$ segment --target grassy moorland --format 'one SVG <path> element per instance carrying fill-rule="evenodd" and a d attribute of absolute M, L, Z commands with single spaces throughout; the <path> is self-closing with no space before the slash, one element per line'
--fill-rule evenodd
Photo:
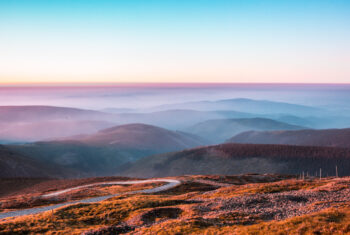
<path fill-rule="evenodd" d="M 47 192 L 60 190 L 81 185 L 89 184 L 98 182 L 117 181 L 121 181 L 125 180 L 136 179 L 137 178 L 119 177 L 95 177 L 91 178 L 71 179 L 63 179 L 41 178 L 0 178 L 0 187 L 1 189 L 0 194 L 0 198 L 12 196 L 35 194 L 35 193 L 39 195 Z"/>
<path fill-rule="evenodd" d="M 152 188 L 163 185 L 166 183 L 160 182 L 145 183 L 132 185 L 106 185 L 108 184 L 94 185 L 89 187 L 76 189 L 59 195 L 54 197 L 41 197 L 42 194 L 45 193 L 82 185 L 87 185 L 92 183 L 101 182 L 121 181 L 129 179 L 124 177 L 100 177 L 98 178 L 79 179 L 67 180 L 49 180 L 38 183 L 24 189 L 19 188 L 17 195 L 13 193 L 8 196 L 4 196 L 0 198 L 0 212 L 6 212 L 20 209 L 24 209 L 38 207 L 73 201 L 94 197 L 105 196 L 113 194 L 119 194 Z M 50 185 L 55 182 L 57 184 Z"/>
<path fill-rule="evenodd" d="M 40 214 L 6 219 L 0 222 L 0 234 L 35 234 L 39 233 L 56 234 L 180 234 L 345 234 L 350 233 L 350 178 L 332 178 L 299 180 L 275 175 L 245 175 L 241 176 L 189 176 L 177 177 L 184 183 L 167 191 L 154 194 L 121 195 L 98 203 L 86 204 L 75 204 Z"/>

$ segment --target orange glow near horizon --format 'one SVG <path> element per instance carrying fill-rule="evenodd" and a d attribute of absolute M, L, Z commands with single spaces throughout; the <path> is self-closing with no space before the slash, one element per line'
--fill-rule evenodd
<path fill-rule="evenodd" d="M 89 1 L 89 5 L 84 1 L 22 1 L 0 1 L 0 84 L 13 84 L 98 83 L 339 83 L 350 83 L 350 73 L 349 64 L 350 58 L 349 3 L 345 1 L 327 1 L 322 3 L 313 1 L 269 1 L 262 3 L 256 0 L 248 1 L 151 1 Z"/>

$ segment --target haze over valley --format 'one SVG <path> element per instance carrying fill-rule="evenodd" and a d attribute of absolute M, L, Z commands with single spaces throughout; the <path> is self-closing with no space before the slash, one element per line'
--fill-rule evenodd
<path fill-rule="evenodd" d="M 0 1 L 0 235 L 46 234 L 67 235 L 106 235 L 125 234 L 196 235 L 201 234 L 236 235 L 335 235 L 350 234 L 350 0 L 271 1 L 249 0 L 240 1 L 224 0 L 207 1 L 199 0 L 174 1 L 146 0 L 49 0 Z"/>
<path fill-rule="evenodd" d="M 144 233 L 148 227 L 157 230 L 157 224 L 170 223 L 174 225 L 181 221 L 190 224 L 189 231 L 178 225 L 185 234 L 191 233 L 197 222 L 201 224 L 200 229 L 215 227 L 214 232 L 221 230 L 217 225 L 232 226 L 223 234 L 230 234 L 233 226 L 253 226 L 301 216 L 321 216 L 339 200 L 348 204 L 348 177 L 350 173 L 350 115 L 344 102 L 350 98 L 343 93 L 331 100 L 325 99 L 321 104 L 318 96 L 327 94 L 328 87 L 319 85 L 268 85 L 256 84 L 250 88 L 239 84 L 222 87 L 218 85 L 162 85 L 153 86 L 129 86 L 101 87 L 86 86 L 78 87 L 1 87 L 7 94 L 6 99 L 14 101 L 12 105 L 0 106 L 0 232 L 11 233 L 18 222 L 22 224 L 19 230 L 40 233 L 54 231 L 79 233 L 89 228 L 92 234 Z M 29 226 L 28 216 L 40 219 L 43 226 Z M 86 219 L 87 213 L 96 213 L 86 222 L 72 222 L 72 218 Z M 330 89 L 348 90 L 350 95 L 350 86 L 344 85 Z M 17 96 L 19 90 L 30 96 L 23 100 Z M 51 99 L 37 99 L 35 91 L 40 91 L 39 96 L 48 95 Z M 306 102 L 296 102 L 291 95 L 303 97 Z M 279 97 L 275 95 L 282 89 L 287 95 Z M 75 207 L 92 208 L 83 213 Z M 198 222 L 197 216 L 204 213 L 206 218 Z M 313 214 L 303 208 L 307 205 L 312 208 Z M 110 213 L 109 217 L 114 219 L 105 220 L 105 213 Z M 327 200 L 333 203 L 321 204 L 321 200 Z M 173 232 L 178 230 L 171 227 L 166 229 Z M 62 220 L 57 213 L 61 213 L 66 219 Z M 207 208 L 205 213 L 197 208 Z M 142 106 L 134 104 L 142 100 Z M 70 226 L 71 223 L 77 224 L 77 228 Z M 45 213 L 54 213 L 47 218 Z M 111 207 L 108 203 L 119 203 Z M 66 209 L 72 217 L 67 217 Z M 216 209 L 212 208 L 213 200 Z"/>
<path fill-rule="evenodd" d="M 230 85 L 224 88 L 219 85 L 175 85 L 169 86 L 165 84 L 161 86 L 137 86 L 129 85 L 110 87 L 26 87 L 0 88 L 7 92 L 7 100 L 14 100 L 19 94 L 12 91 L 20 89 L 27 94 L 33 94 L 27 99 L 36 99 L 34 91 L 41 90 L 40 95 L 50 92 L 50 96 L 56 98 L 44 100 L 35 105 L 24 105 L 25 100 L 18 99 L 16 105 L 0 106 L 0 139 L 3 147 L 21 159 L 25 159 L 18 174 L 27 177 L 38 177 L 31 161 L 55 170 L 43 170 L 43 175 L 58 177 L 78 177 L 119 175 L 134 175 L 139 177 L 179 175 L 170 170 L 158 174 L 155 169 L 151 175 L 144 163 L 152 163 L 155 156 L 191 149 L 211 148 L 206 146 L 221 144 L 226 142 L 235 143 L 254 144 L 254 149 L 261 148 L 253 153 L 258 157 L 269 158 L 265 145 L 256 144 L 290 145 L 344 148 L 350 147 L 348 135 L 350 124 L 346 105 L 342 110 L 335 111 L 329 107 L 329 100 L 324 100 L 324 104 L 309 104 L 322 94 L 334 89 L 344 90 L 347 86 L 333 86 L 329 88 L 321 85 L 254 85 L 250 88 L 242 85 Z M 182 174 L 190 174 L 192 170 L 198 174 L 229 174 L 256 173 L 281 173 L 296 174 L 298 170 L 287 164 L 287 168 L 281 168 L 279 164 L 268 164 L 248 163 L 254 168 L 237 167 L 230 163 L 224 168 L 215 163 L 216 157 L 206 157 L 201 164 L 209 164 L 211 168 L 189 164 L 185 161 L 177 167 L 187 171 Z M 279 98 L 273 93 L 288 89 L 288 94 L 303 95 L 311 98 L 305 103 L 296 103 L 285 101 L 289 95 Z M 52 105 L 58 100 L 64 101 L 81 100 L 81 107 L 57 106 Z M 97 95 L 102 105 L 94 104 L 95 108 L 87 109 L 86 104 L 94 101 Z M 173 97 L 178 100 L 181 94 L 188 94 L 175 103 L 159 97 Z M 133 99 L 144 99 L 143 107 L 133 105 Z M 237 152 L 230 151 L 230 157 L 249 158 Z M 305 157 L 302 150 L 289 158 Z M 211 94 L 211 100 L 199 100 L 206 93 Z M 120 99 L 124 101 L 123 105 L 111 103 L 111 96 L 113 101 Z M 342 99 L 335 107 L 341 106 L 344 102 L 343 98 L 349 98 L 340 93 Z M 8 171 L 9 164 L 2 165 L 2 172 Z M 279 157 L 286 157 L 288 149 L 280 153 Z M 161 168 L 171 167 L 175 162 L 171 161 Z M 144 165 L 144 170 L 137 168 L 138 164 Z M 140 169 L 132 174 L 130 169 Z M 192 93 L 196 95 L 195 99 L 188 95 Z M 263 94 L 265 99 L 256 99 Z M 224 93 L 217 93 L 221 88 Z M 4 158 L 5 164 L 9 158 Z M 77 95 L 72 96 L 75 90 Z M 305 90 L 309 92 L 300 93 Z"/>

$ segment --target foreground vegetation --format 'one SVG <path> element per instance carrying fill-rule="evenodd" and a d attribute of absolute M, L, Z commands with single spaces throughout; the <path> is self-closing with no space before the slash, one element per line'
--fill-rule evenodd
<path fill-rule="evenodd" d="M 39 233 L 56 234 L 177 234 L 346 234 L 350 234 L 350 178 L 336 178 L 297 180 L 273 175 L 261 176 L 255 175 L 247 176 L 191 176 L 179 177 L 183 184 L 164 192 L 153 194 L 122 195 L 98 203 L 88 204 L 77 204 L 36 215 L 5 219 L 0 224 L 0 234 L 35 234 Z"/>
<path fill-rule="evenodd" d="M 7 196 L 0 197 L 0 212 L 7 212 L 20 209 L 24 209 L 37 207 L 57 204 L 59 203 L 75 201 L 88 198 L 111 195 L 117 194 L 121 194 L 129 192 L 153 188 L 159 186 L 166 184 L 162 182 L 157 182 L 129 185 L 115 185 L 103 184 L 103 182 L 116 181 L 123 181 L 129 179 L 124 177 L 100 177 L 96 178 L 81 179 L 65 180 L 49 180 L 34 184 L 34 185 L 24 189 L 20 185 L 18 195 L 15 195 L 11 193 Z M 97 183 L 97 182 L 102 184 L 76 189 L 59 195 L 54 197 L 42 197 L 42 194 L 45 193 L 82 185 L 88 185 L 92 183 Z M 52 183 L 57 183 L 53 185 L 49 185 Z M 30 193 L 28 192 L 34 190 Z M 37 190 L 41 189 L 41 191 Z"/>

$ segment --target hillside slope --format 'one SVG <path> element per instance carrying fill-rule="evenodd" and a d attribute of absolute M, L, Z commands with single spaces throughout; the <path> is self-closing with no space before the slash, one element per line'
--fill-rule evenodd
<path fill-rule="evenodd" d="M 0 106 L 0 122 L 36 122 L 40 121 L 63 120 L 95 120 L 109 117 L 112 115 L 105 113 L 96 111 L 65 107 L 47 106 Z"/>
<path fill-rule="evenodd" d="M 120 173 L 126 176 L 143 177 L 159 177 L 198 174 L 225 174 L 264 173 L 299 174 L 303 171 L 313 175 L 321 168 L 324 175 L 334 175 L 337 164 L 340 175 L 350 175 L 350 149 L 323 147 L 312 147 L 296 146 L 274 145 L 223 144 L 199 148 L 153 156 L 142 159 L 130 165 L 127 169 L 123 169 Z"/>
<path fill-rule="evenodd" d="M 153 150 L 156 152 L 160 152 L 171 151 L 199 146 L 205 144 L 205 141 L 200 138 L 193 135 L 180 132 L 171 131 L 166 129 L 150 125 L 142 124 L 136 123 L 138 124 L 130 124 L 122 125 L 105 129 L 93 134 L 69 138 L 65 138 L 68 140 L 73 140 L 89 146 L 112 146 L 124 148 L 145 149 Z"/>
<path fill-rule="evenodd" d="M 189 109 L 205 111 L 220 110 L 234 110 L 238 112 L 243 112 L 259 114 L 275 114 L 280 113 L 295 115 L 301 115 L 305 116 L 312 115 L 317 115 L 325 112 L 324 110 L 314 107 L 295 104 L 265 100 L 258 100 L 242 98 L 237 98 L 233 99 L 229 99 L 213 101 L 204 101 L 181 103 L 175 104 L 171 104 L 159 106 L 154 108 L 155 110 L 176 109 Z"/>
<path fill-rule="evenodd" d="M 10 123 L 0 123 L 0 139 L 8 140 L 10 142 L 26 142 L 39 141 L 60 138 L 75 135 L 86 134 L 90 134 L 98 131 L 102 129 L 110 127 L 115 125 L 115 123 L 105 122 L 107 121 L 83 120 L 56 120 L 54 121 L 26 122 Z"/>
<path fill-rule="evenodd" d="M 155 154 L 179 150 L 203 145 L 204 143 L 201 139 L 193 135 L 184 133 L 171 131 L 157 127 L 141 124 L 129 124 L 106 129 L 90 135 L 85 135 L 72 137 L 62 140 L 32 143 L 33 144 L 13 145 L 8 147 L 12 150 L 18 153 L 35 159 L 46 164 L 54 164 L 58 166 L 78 172 L 77 177 L 88 176 L 99 176 L 116 175 L 118 167 L 128 163 L 131 163 L 141 158 Z"/>
<path fill-rule="evenodd" d="M 90 110 L 64 107 L 48 106 L 0 106 L 0 139 L 4 142 L 27 142 L 64 137 L 74 135 L 83 134 L 87 134 L 116 125 L 113 115 L 106 113 Z"/>
<path fill-rule="evenodd" d="M 244 118 L 240 119 L 223 119 L 211 120 L 199 123 L 187 129 L 188 132 L 195 134 L 204 138 L 208 138 L 214 143 L 221 143 L 225 141 L 234 135 L 243 132 L 253 130 L 293 130 L 306 129 L 305 127 L 293 125 L 265 118 Z"/>
<path fill-rule="evenodd" d="M 247 113 L 236 112 L 232 110 L 226 111 L 223 110 L 219 111 L 200 111 L 188 109 L 168 109 L 163 111 L 140 113 L 122 113 L 114 114 L 115 120 L 119 123 L 123 124 L 138 123 L 142 123 L 161 127 L 174 130 L 187 128 L 187 127 L 195 124 L 201 122 L 212 119 L 235 118 L 244 118 L 253 116 Z"/>
<path fill-rule="evenodd" d="M 338 129 L 316 130 L 307 130 L 285 131 L 266 131 L 262 132 L 252 131 L 242 133 L 235 136 L 228 140 L 228 142 L 237 143 L 265 144 L 280 144 L 293 145 L 316 146 L 322 146 L 341 147 L 350 148 L 350 128 L 345 129 Z"/>
<path fill-rule="evenodd" d="M 26 177 L 54 177 L 66 175 L 67 172 L 62 171 L 59 167 L 48 166 L 42 163 L 31 158 L 26 157 L 20 154 L 10 150 L 10 149 L 0 145 L 0 178 Z"/>

